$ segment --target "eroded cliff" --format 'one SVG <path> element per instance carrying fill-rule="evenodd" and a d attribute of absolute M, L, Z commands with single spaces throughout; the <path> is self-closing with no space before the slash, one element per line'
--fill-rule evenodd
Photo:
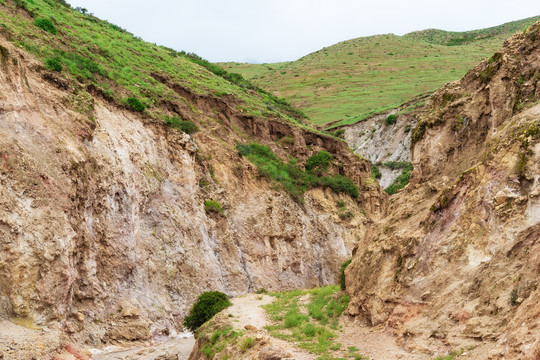
<path fill-rule="evenodd" d="M 430 353 L 469 346 L 474 349 L 468 356 L 477 359 L 538 359 L 540 352 L 538 325 L 538 306 L 540 295 L 538 287 L 540 224 L 540 108 L 540 24 L 538 23 L 507 41 L 501 51 L 469 72 L 461 81 L 451 83 L 433 95 L 412 134 L 412 160 L 414 168 L 409 186 L 391 198 L 387 217 L 356 247 L 352 263 L 347 270 L 347 290 L 351 296 L 348 312 L 372 325 L 382 324 L 397 334 L 406 346 Z"/>
<path fill-rule="evenodd" d="M 143 340 L 159 334 L 171 334 L 180 329 L 183 316 L 198 294 L 205 290 L 219 290 L 233 296 L 257 289 L 306 288 L 335 282 L 342 262 L 350 256 L 352 247 L 365 233 L 369 223 L 383 212 L 385 199 L 379 188 L 363 181 L 369 177 L 369 163 L 351 153 L 343 142 L 275 118 L 248 116 L 236 109 L 243 101 L 232 95 L 217 97 L 193 92 L 161 74 L 153 75 L 185 101 L 165 102 L 163 109 L 198 124 L 202 131 L 190 136 L 168 126 L 154 118 L 129 111 L 109 102 L 98 93 L 85 100 L 91 110 L 78 111 L 76 99 L 81 87 L 42 67 L 41 62 L 5 40 L 1 40 L 3 61 L 0 72 L 0 314 L 5 317 L 26 319 L 37 325 L 51 324 L 76 339 L 95 345 L 110 341 Z M 253 141 L 268 145 L 282 158 L 293 156 L 304 162 L 308 156 L 324 149 L 333 155 L 335 163 L 330 171 L 343 173 L 361 188 L 357 199 L 319 188 L 306 191 L 303 203 L 295 202 L 279 185 L 259 176 L 255 165 L 238 155 L 235 144 Z M 224 212 L 209 212 L 204 206 L 206 199 L 219 202 Z M 345 206 L 350 215 L 339 217 Z M 9 356 L 17 357 L 16 348 Z"/>

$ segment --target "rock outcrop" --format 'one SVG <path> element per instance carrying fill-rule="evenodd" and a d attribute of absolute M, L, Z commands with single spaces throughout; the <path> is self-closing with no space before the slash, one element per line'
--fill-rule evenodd
<path fill-rule="evenodd" d="M 451 83 L 433 95 L 412 134 L 412 161 L 415 168 L 407 188 L 391 198 L 387 217 L 357 245 L 352 263 L 347 270 L 347 290 L 351 297 L 348 312 L 371 325 L 383 324 L 398 335 L 406 346 L 428 352 L 478 346 L 468 354 L 474 359 L 536 359 L 540 356 L 538 304 L 540 300 L 538 285 L 538 259 L 540 255 L 540 107 L 540 22 L 507 41 L 502 50 L 470 71 L 461 81 Z"/>
<path fill-rule="evenodd" d="M 278 289 L 311 287 L 336 282 L 341 262 L 350 257 L 353 246 L 366 231 L 369 223 L 384 212 L 385 200 L 378 188 L 363 181 L 369 177 L 369 163 L 351 153 L 342 141 L 298 127 L 279 119 L 248 117 L 236 110 L 234 97 L 215 97 L 192 93 L 161 76 L 155 76 L 187 100 L 182 104 L 161 104 L 197 123 L 202 130 L 191 137 L 162 123 L 115 106 L 98 96 L 88 100 L 93 115 L 77 112 L 74 99 L 76 91 L 59 76 L 46 70 L 30 55 L 2 40 L 4 61 L 0 71 L 0 316 L 26 318 L 38 325 L 56 321 L 71 337 L 92 342 L 143 340 L 157 334 L 168 334 L 178 330 L 187 309 L 203 290 L 219 290 L 233 296 L 260 288 Z M 335 195 L 330 190 L 314 189 L 306 192 L 304 204 L 298 203 L 277 186 L 258 176 L 255 166 L 237 155 L 235 144 L 255 141 L 268 145 L 281 157 L 294 156 L 301 162 L 316 151 L 324 149 L 332 153 L 336 161 L 336 168 L 362 188 L 358 199 Z M 219 201 L 224 213 L 205 212 L 204 201 Z M 344 201 L 350 214 L 345 220 L 339 217 L 338 199 Z M 291 140 L 279 142 L 284 136 Z"/>

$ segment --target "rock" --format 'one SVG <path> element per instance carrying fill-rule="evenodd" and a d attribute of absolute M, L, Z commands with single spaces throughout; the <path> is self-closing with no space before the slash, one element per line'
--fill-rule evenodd
<path fill-rule="evenodd" d="M 248 324 L 244 326 L 245 329 L 249 331 L 257 332 L 258 330 L 255 326 Z"/>
<path fill-rule="evenodd" d="M 291 354 L 275 346 L 270 345 L 265 347 L 259 351 L 258 359 L 261 360 L 275 360 L 288 359 L 293 358 Z"/>

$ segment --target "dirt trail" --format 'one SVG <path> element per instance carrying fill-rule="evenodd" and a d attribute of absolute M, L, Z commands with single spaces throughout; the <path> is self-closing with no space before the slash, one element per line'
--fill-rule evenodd
<path fill-rule="evenodd" d="M 357 348 L 359 353 L 373 360 L 395 360 L 399 359 L 408 360 L 430 360 L 428 355 L 416 353 L 409 353 L 398 345 L 394 336 L 384 332 L 385 330 L 363 327 L 345 318 L 340 323 L 342 330 L 338 332 L 338 337 L 335 342 L 342 344 L 342 349 L 346 352 L 348 348 L 353 346 Z M 274 299 L 273 297 L 266 295 L 249 294 L 244 296 L 232 299 L 233 305 L 225 311 L 227 316 L 231 317 L 232 321 L 231 323 L 234 328 L 239 330 L 244 329 L 246 325 L 251 325 L 256 327 L 262 336 L 269 336 L 268 332 L 263 327 L 270 324 L 265 312 L 261 305 L 270 304 Z M 292 354 L 295 360 L 316 360 L 318 356 L 299 348 L 292 343 L 278 339 L 272 338 L 271 343 L 287 351 Z"/>
<path fill-rule="evenodd" d="M 344 317 L 340 322 L 343 331 L 339 333 L 336 342 L 342 344 L 342 349 L 347 349 L 353 346 L 357 348 L 359 353 L 374 360 L 382 359 L 387 360 L 401 359 L 406 360 L 428 360 L 433 358 L 427 355 L 418 353 L 412 353 L 408 352 L 397 344 L 395 337 L 385 332 L 381 329 L 374 328 L 358 325 Z"/>
<path fill-rule="evenodd" d="M 258 328 L 258 334 L 265 337 L 269 337 L 268 331 L 263 327 L 270 324 L 267 318 L 265 310 L 260 306 L 272 303 L 274 298 L 267 295 L 248 294 L 243 296 L 232 299 L 233 305 L 225 310 L 227 316 L 232 315 L 232 326 L 237 330 L 245 329 L 246 324 Z M 318 357 L 313 355 L 289 342 L 278 339 L 271 338 L 272 345 L 282 349 L 292 354 L 295 360 L 314 360 Z"/>

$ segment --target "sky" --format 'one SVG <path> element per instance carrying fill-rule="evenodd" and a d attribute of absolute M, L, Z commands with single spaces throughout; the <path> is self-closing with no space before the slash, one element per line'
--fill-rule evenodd
<path fill-rule="evenodd" d="M 195 53 L 213 62 L 229 61 L 259 63 L 265 63 L 295 60 L 310 53 L 344 40 L 365 36 L 390 33 L 401 35 L 412 31 L 435 28 L 452 31 L 463 31 L 495 26 L 507 22 L 540 15 L 540 0 L 444 0 L 268 0 L 68 0 L 71 6 L 85 8 L 99 18 L 109 21 L 150 42 L 170 47 L 178 51 L 183 50 Z"/>

